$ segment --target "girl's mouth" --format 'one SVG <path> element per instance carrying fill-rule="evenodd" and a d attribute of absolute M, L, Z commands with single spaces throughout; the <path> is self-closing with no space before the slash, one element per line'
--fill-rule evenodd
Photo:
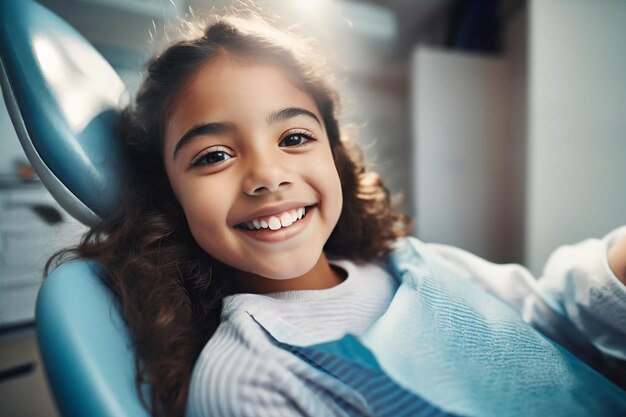
<path fill-rule="evenodd" d="M 307 213 L 313 206 L 306 206 L 289 210 L 270 216 L 261 217 L 248 222 L 237 224 L 235 228 L 243 230 L 256 232 L 266 229 L 275 231 L 289 227 L 293 224 L 305 218 Z"/>
<path fill-rule="evenodd" d="M 294 224 L 299 222 L 307 216 L 307 213 L 315 206 L 305 206 L 295 209 L 287 210 L 281 213 L 270 216 L 261 217 L 248 222 L 237 224 L 235 228 L 246 231 L 258 232 L 267 231 L 265 232 L 277 231 L 291 227 Z"/>
<path fill-rule="evenodd" d="M 306 227 L 309 222 L 310 216 L 318 205 L 312 205 L 289 210 L 274 215 L 256 219 L 249 222 L 241 223 L 234 227 L 251 238 L 267 242 L 276 242 L 287 239 L 297 234 Z"/>

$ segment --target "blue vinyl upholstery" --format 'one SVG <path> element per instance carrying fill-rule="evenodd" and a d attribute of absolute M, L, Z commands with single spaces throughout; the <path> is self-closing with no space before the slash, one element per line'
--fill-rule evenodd
<path fill-rule="evenodd" d="M 136 393 L 134 356 L 129 335 L 121 316 L 116 300 L 97 276 L 98 265 L 89 262 L 77 261 L 65 264 L 53 271 L 44 282 L 38 298 L 36 314 L 37 320 L 37 332 L 42 358 L 57 405 L 63 416 L 80 417 L 149 416 L 141 404 Z"/>
<path fill-rule="evenodd" d="M 124 165 L 113 130 L 126 89 L 119 77 L 103 57 L 75 30 L 53 13 L 31 0 L 0 0 L 0 50 L 2 74 L 2 91 L 19 138 L 31 163 L 46 186 L 55 198 L 71 215 L 86 224 L 95 224 L 101 216 L 113 209 L 122 182 Z"/>
<path fill-rule="evenodd" d="M 119 194 L 124 176 L 124 164 L 119 143 L 113 129 L 124 99 L 125 87 L 116 73 L 104 59 L 83 37 L 60 18 L 32 0 L 0 0 L 0 77 L 3 95 L 13 123 L 26 154 L 44 184 L 59 203 L 71 214 L 84 223 L 92 225 L 112 210 Z M 134 355 L 129 335 L 121 317 L 119 306 L 111 293 L 97 275 L 98 265 L 82 261 L 74 261 L 57 268 L 44 282 L 38 296 L 36 314 L 37 335 L 42 358 L 57 405 L 63 416 L 85 417 L 148 416 L 136 395 Z"/>

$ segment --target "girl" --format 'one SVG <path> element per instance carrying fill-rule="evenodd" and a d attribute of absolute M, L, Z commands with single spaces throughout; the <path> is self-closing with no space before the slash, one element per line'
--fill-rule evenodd
<path fill-rule="evenodd" d="M 146 402 L 154 416 L 222 416 L 433 415 L 516 415 L 622 413 L 626 410 L 625 393 L 564 349 L 536 332 L 528 322 L 611 377 L 626 358 L 626 291 L 615 274 L 626 280 L 626 230 L 557 251 L 538 283 L 519 265 L 496 266 L 455 248 L 424 244 L 407 236 L 408 220 L 390 208 L 388 193 L 377 175 L 365 171 L 353 144 L 341 135 L 337 119 L 337 98 L 310 45 L 255 18 L 225 18 L 208 27 L 200 36 L 175 43 L 151 61 L 134 105 L 124 111 L 120 131 L 131 171 L 127 190 L 117 212 L 89 232 L 74 252 L 80 257 L 99 261 L 106 274 L 102 277 L 118 297 L 135 342 L 138 392 L 148 382 L 150 394 Z"/>

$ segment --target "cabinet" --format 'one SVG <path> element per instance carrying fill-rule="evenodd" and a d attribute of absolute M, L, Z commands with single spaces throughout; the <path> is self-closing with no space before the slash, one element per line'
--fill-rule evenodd
<path fill-rule="evenodd" d="M 0 182 L 0 329 L 17 326 L 34 321 L 35 304 L 37 293 L 42 281 L 43 268 L 49 256 L 58 250 L 76 243 L 87 228 L 64 212 L 40 183 Z"/>
<path fill-rule="evenodd" d="M 626 56 L 623 41 L 626 37 L 626 2 L 602 0 L 592 2 L 561 0 L 545 1 L 533 0 L 506 24 L 506 51 L 498 57 L 472 56 L 455 51 L 430 50 L 419 46 L 415 51 L 412 69 L 412 112 L 414 139 L 414 202 L 418 236 L 424 240 L 456 245 L 496 262 L 522 262 L 538 277 L 550 253 L 559 246 L 592 237 L 600 238 L 613 229 L 626 223 L 626 195 L 623 191 L 626 121 L 623 109 L 626 102 Z"/>
<path fill-rule="evenodd" d="M 0 416 L 13 417 L 58 417 L 59 415 L 52 398 L 50 390 L 47 384 L 43 366 L 38 352 L 34 328 L 26 328 L 18 330 L 14 330 L 8 333 L 0 333 Z"/>
<path fill-rule="evenodd" d="M 42 270 L 49 256 L 58 250 L 76 243 L 87 228 L 66 214 L 39 182 L 6 181 L 0 181 L 0 415 L 17 417 L 28 416 L 57 417 L 57 413 L 50 394 L 37 348 L 34 320 L 36 297 L 42 281 Z"/>

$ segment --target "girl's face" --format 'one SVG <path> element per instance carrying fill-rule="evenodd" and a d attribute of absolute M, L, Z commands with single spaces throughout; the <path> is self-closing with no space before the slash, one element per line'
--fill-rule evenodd
<path fill-rule="evenodd" d="M 341 185 L 332 155 L 328 137 L 316 104 L 309 94 L 295 87 L 280 69 L 269 65 L 247 63 L 227 58 L 221 58 L 207 64 L 193 77 L 178 95 L 174 103 L 172 114 L 166 124 L 164 153 L 165 167 L 173 190 L 183 209 L 192 234 L 199 245 L 214 258 L 241 271 L 266 279 L 283 280 L 303 276 L 325 259 L 322 250 L 340 216 L 342 205 Z"/>

